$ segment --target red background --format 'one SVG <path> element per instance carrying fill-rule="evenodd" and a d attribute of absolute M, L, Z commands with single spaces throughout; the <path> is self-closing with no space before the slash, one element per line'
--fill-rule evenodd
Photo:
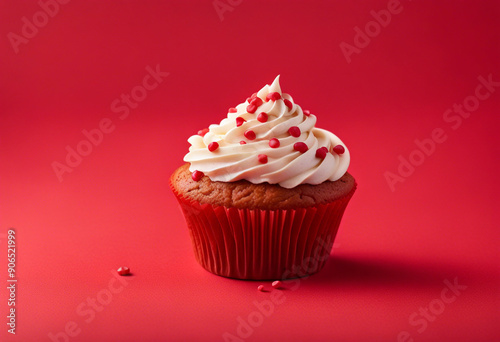
<path fill-rule="evenodd" d="M 59 7 L 59 12 L 15 53 L 8 37 L 9 31 L 20 35 L 25 15 L 31 21 L 40 8 L 37 2 L 0 2 L 0 248 L 0 303 L 1 341 L 50 341 L 48 334 L 62 332 L 70 321 L 77 322 L 79 334 L 68 341 L 123 341 L 194 340 L 222 341 L 225 331 L 237 336 L 238 317 L 246 318 L 257 309 L 252 302 L 271 298 L 255 289 L 261 282 L 231 280 L 212 275 L 195 263 L 186 226 L 168 185 L 169 174 L 180 165 L 188 147 L 187 138 L 201 128 L 220 121 L 228 110 L 280 74 L 282 87 L 297 103 L 318 115 L 318 126 L 334 131 L 351 148 L 351 172 L 360 184 L 345 214 L 331 258 L 320 273 L 282 291 L 286 298 L 244 341 L 397 341 L 399 332 L 406 331 L 417 341 L 491 341 L 500 339 L 498 324 L 500 303 L 498 211 L 499 87 L 455 130 L 442 114 L 475 93 L 479 75 L 500 82 L 499 6 L 497 1 L 402 1 L 402 9 L 348 64 L 339 46 L 342 41 L 353 45 L 356 26 L 364 28 L 373 18 L 369 11 L 387 9 L 387 1 L 341 2 L 313 1 L 243 1 L 219 17 L 211 1 L 166 2 L 162 1 L 72 1 Z M 74 148 L 84 139 L 82 130 L 96 129 L 103 118 L 111 119 L 116 128 L 60 182 L 52 168 L 53 161 L 64 162 L 68 145 Z M 400 155 L 407 159 L 416 148 L 414 139 L 428 139 L 435 128 L 442 128 L 447 138 L 392 192 L 383 173 L 397 173 Z M 156 67 L 170 74 L 123 120 L 109 107 L 113 101 L 142 83 L 147 66 Z M 112 270 L 124 264 L 134 271 L 127 284 L 88 324 L 76 311 L 80 304 L 108 288 Z M 6 234 L 8 227 L 17 229 L 17 335 L 7 334 L 7 281 Z M 467 288 L 419 333 L 408 317 L 431 303 L 437 304 L 446 281 L 455 279 Z"/>

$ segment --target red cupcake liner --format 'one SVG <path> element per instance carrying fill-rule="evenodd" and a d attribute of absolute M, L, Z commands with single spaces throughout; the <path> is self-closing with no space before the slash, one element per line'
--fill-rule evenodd
<path fill-rule="evenodd" d="M 327 204 L 304 208 L 280 210 L 245 209 L 231 208 L 198 203 L 183 196 L 170 185 L 178 201 L 186 220 L 196 259 L 206 270 L 221 276 L 240 279 L 265 280 L 288 279 L 307 276 L 317 272 L 323 267 L 330 254 L 344 211 L 355 190 L 356 186 L 345 196 Z"/>

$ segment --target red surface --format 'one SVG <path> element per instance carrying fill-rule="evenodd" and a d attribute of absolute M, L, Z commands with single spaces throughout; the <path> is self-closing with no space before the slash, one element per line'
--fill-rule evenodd
<path fill-rule="evenodd" d="M 78 332 L 68 341 L 223 341 L 226 331 L 236 337 L 240 319 L 259 318 L 255 304 L 272 298 L 282 302 L 243 341 L 396 341 L 403 330 L 417 341 L 499 341 L 499 287 L 498 140 L 500 88 L 479 88 L 479 96 L 489 98 L 473 102 L 480 75 L 500 82 L 499 5 L 494 1 L 424 1 L 402 1 L 402 10 L 367 43 L 346 61 L 339 44 L 354 44 L 355 27 L 377 30 L 370 12 L 387 8 L 387 1 L 344 2 L 244 1 L 224 13 L 221 21 L 211 1 L 187 2 L 68 2 L 15 53 L 7 34 L 21 34 L 23 17 L 32 18 L 41 9 L 37 2 L 1 2 L 0 7 L 0 140 L 0 282 L 4 283 L 0 291 L 0 341 L 50 341 L 49 333 Z M 280 294 L 256 291 L 260 282 L 237 281 L 214 276 L 196 264 L 184 222 L 167 182 L 170 173 L 182 163 L 189 135 L 221 119 L 227 111 L 281 73 L 282 89 L 294 96 L 295 101 L 318 116 L 319 125 L 338 134 L 352 151 L 351 171 L 360 185 L 347 209 L 331 257 L 322 272 L 307 279 L 286 284 Z M 17 336 L 7 333 L 7 284 L 6 231 L 10 227 L 17 229 Z M 81 132 L 101 127 L 107 131 L 99 145 L 59 182 L 51 163 L 65 161 L 67 145 L 74 149 L 86 136 Z M 398 173 L 399 156 L 419 162 L 391 191 L 383 173 Z M 122 288 L 111 273 L 121 266 L 129 266 L 133 274 Z M 144 99 L 128 111 L 119 99 L 133 90 Z M 463 119 L 452 108 L 465 101 L 475 109 Z M 465 287 L 454 297 L 443 282 L 455 280 Z M 146 69 L 158 66 L 165 75 L 157 85 Z M 91 310 L 85 300 L 97 297 L 109 304 Z M 429 156 L 416 152 L 416 139 L 424 142 Z M 422 318 L 420 309 L 429 306 L 438 314 Z M 433 151 L 429 138 L 439 141 Z M 106 298 L 110 284 L 115 293 Z M 142 83 L 152 90 L 141 92 Z"/>

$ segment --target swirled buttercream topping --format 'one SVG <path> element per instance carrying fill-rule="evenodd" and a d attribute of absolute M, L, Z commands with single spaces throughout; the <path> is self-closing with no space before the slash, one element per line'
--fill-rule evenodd
<path fill-rule="evenodd" d="M 255 184 L 266 182 L 279 185 L 285 188 L 292 188 L 300 184 L 319 184 L 327 180 L 334 181 L 342 177 L 348 169 L 350 158 L 349 150 L 338 137 L 329 131 L 315 127 L 317 117 L 293 102 L 292 96 L 281 92 L 278 75 L 271 85 L 266 85 L 262 89 L 234 108 L 229 108 L 227 116 L 218 124 L 214 124 L 187 139 L 191 146 L 183 160 L 190 163 L 190 171 L 204 174 L 214 181 L 230 182 L 244 179 Z"/>

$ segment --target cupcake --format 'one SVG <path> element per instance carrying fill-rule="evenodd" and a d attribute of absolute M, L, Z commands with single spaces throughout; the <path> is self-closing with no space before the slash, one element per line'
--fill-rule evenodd
<path fill-rule="evenodd" d="M 350 160 L 349 150 L 339 138 L 331 132 L 315 127 L 316 119 L 315 115 L 295 104 L 291 96 L 281 91 L 278 75 L 271 85 L 267 85 L 234 108 L 229 108 L 227 115 L 219 124 L 213 124 L 187 139 L 191 145 L 184 159 L 185 163 L 171 175 L 170 186 L 179 203 L 187 223 L 196 259 L 205 269 L 220 276 L 242 279 L 288 279 L 310 275 L 320 270 L 329 256 L 343 213 L 356 188 L 356 181 L 347 171 Z"/>

